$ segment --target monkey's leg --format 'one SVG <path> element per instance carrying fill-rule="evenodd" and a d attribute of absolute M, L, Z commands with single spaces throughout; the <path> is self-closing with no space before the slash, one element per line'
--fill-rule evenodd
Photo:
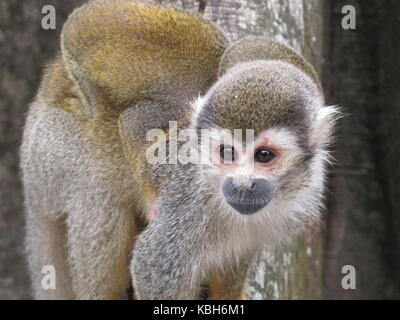
<path fill-rule="evenodd" d="M 104 199 L 96 205 L 81 206 L 80 210 L 75 212 L 68 221 L 68 242 L 70 253 L 71 272 L 74 294 L 77 299 L 122 299 L 124 293 L 128 285 L 128 277 L 129 273 L 128 269 L 130 252 L 133 244 L 134 229 L 132 212 L 130 212 L 121 205 L 111 203 Z"/>
<path fill-rule="evenodd" d="M 246 278 L 249 267 L 251 263 L 251 257 L 247 256 L 242 258 L 239 262 L 231 266 L 227 266 L 226 270 L 214 272 L 211 274 L 209 288 L 209 295 L 208 299 L 213 300 L 242 300 L 246 299 L 244 288 Z"/>
<path fill-rule="evenodd" d="M 31 277 L 36 299 L 74 299 L 72 290 L 67 258 L 65 221 L 61 218 L 50 217 L 43 215 L 34 215 L 35 212 L 27 211 L 27 233 L 26 244 Z M 55 273 L 55 278 L 53 278 L 53 270 Z"/>

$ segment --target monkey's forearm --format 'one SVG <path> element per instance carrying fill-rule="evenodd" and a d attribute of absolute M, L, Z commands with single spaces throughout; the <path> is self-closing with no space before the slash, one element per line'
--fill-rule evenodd
<path fill-rule="evenodd" d="M 131 272 L 135 291 L 139 299 L 196 299 L 200 298 L 201 285 L 204 281 L 205 269 L 207 269 L 204 258 L 210 249 L 210 241 L 213 237 L 209 234 L 210 216 L 205 215 L 200 209 L 194 209 L 193 205 L 178 202 L 168 199 L 159 199 L 159 210 L 157 218 L 144 230 L 137 240 L 133 252 L 133 258 L 131 264 Z"/>
<path fill-rule="evenodd" d="M 131 265 L 131 271 L 135 293 L 139 299 L 194 299 L 198 298 L 200 287 L 200 281 L 196 266 L 196 250 L 193 245 L 196 239 L 189 239 L 190 232 L 184 233 L 184 228 L 174 228 L 174 226 L 161 223 L 154 222 L 138 237 L 133 253 L 133 257 Z M 165 230 L 169 230 L 168 235 L 165 234 Z"/>

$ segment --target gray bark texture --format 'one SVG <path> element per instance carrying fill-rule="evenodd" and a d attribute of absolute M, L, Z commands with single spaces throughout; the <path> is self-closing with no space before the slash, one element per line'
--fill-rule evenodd
<path fill-rule="evenodd" d="M 346 116 L 342 118 L 337 134 L 338 138 L 335 150 L 336 166 L 332 173 L 325 244 L 324 273 L 323 277 L 325 297 L 332 299 L 400 299 L 399 271 L 400 267 L 400 187 L 400 154 L 399 150 L 400 134 L 400 94 L 399 87 L 400 73 L 398 33 L 400 29 L 400 2 L 395 0 L 383 1 L 359 1 L 334 1 L 327 3 L 326 34 L 326 61 L 324 73 L 325 87 L 329 104 L 335 103 L 343 108 Z M 357 273 L 356 290 L 343 290 L 341 286 L 341 270 L 343 265 L 353 265 Z M 353 5 L 357 13 L 356 30 L 344 30 L 341 26 L 342 17 L 341 10 L 344 5 Z"/>

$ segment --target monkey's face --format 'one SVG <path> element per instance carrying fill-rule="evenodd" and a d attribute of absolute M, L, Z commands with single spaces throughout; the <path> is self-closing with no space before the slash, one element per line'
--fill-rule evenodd
<path fill-rule="evenodd" d="M 289 64 L 273 61 L 268 62 L 260 61 L 251 63 L 245 63 L 231 69 L 214 85 L 204 98 L 198 100 L 194 117 L 194 126 L 201 137 L 202 171 L 217 196 L 226 204 L 229 211 L 252 216 L 262 215 L 266 216 L 282 214 L 283 219 L 289 218 L 301 220 L 303 215 L 312 216 L 319 204 L 323 187 L 324 173 L 324 162 L 326 158 L 326 147 L 332 127 L 334 108 L 323 107 L 323 98 L 317 86 L 301 71 Z"/>
<path fill-rule="evenodd" d="M 296 142 L 296 137 L 289 130 L 282 128 L 276 128 L 265 130 L 254 136 L 254 130 L 237 130 L 215 129 L 208 131 L 203 131 L 202 159 L 203 169 L 208 181 L 214 189 L 224 200 L 227 204 L 237 212 L 244 215 L 250 215 L 261 211 L 266 208 L 269 204 L 281 191 L 285 178 L 300 160 L 303 151 Z"/>

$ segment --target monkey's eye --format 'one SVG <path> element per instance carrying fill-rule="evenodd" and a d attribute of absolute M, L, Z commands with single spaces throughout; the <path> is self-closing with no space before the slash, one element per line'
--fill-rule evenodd
<path fill-rule="evenodd" d="M 234 148 L 230 146 L 229 147 L 223 146 L 221 146 L 220 149 L 220 158 L 225 162 L 232 162 L 236 160 L 237 156 L 236 152 Z"/>
<path fill-rule="evenodd" d="M 260 149 L 255 152 L 254 157 L 255 161 L 261 163 L 268 163 L 274 159 L 276 155 L 269 150 L 264 148 L 262 149 Z"/>

